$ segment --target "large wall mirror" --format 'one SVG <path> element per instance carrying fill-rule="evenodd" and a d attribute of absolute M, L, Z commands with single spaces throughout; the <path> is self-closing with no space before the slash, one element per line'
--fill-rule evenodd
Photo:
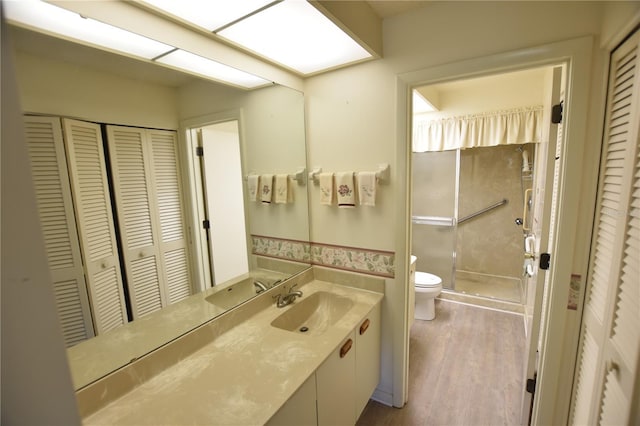
<path fill-rule="evenodd" d="M 82 131 L 93 128 L 98 138 L 104 138 L 105 190 L 112 205 L 114 247 L 121 257 L 111 265 L 123 275 L 121 306 L 105 310 L 119 312 L 125 319 L 124 324 L 97 326 L 95 322 L 88 327 L 88 335 L 66 343 L 75 388 L 79 389 L 186 333 L 289 277 L 309 268 L 309 235 L 303 93 L 275 84 L 251 90 L 243 90 L 16 27 L 11 27 L 19 89 L 25 116 L 38 123 L 50 119 L 59 126 L 60 139 L 79 139 Z M 145 250 L 133 250 L 136 235 L 126 228 L 134 221 L 128 214 L 143 205 L 128 191 L 129 175 L 136 169 L 118 156 L 120 151 L 127 155 L 133 148 L 133 135 L 147 141 L 175 138 L 176 183 L 180 190 L 175 209 L 181 216 L 185 258 L 175 260 L 184 268 L 182 295 L 170 301 L 173 289 L 162 290 L 164 299 L 161 309 L 148 308 L 136 292 L 151 279 L 139 266 L 149 262 Z M 173 213 L 162 205 L 166 182 L 159 177 L 163 167 L 167 167 L 166 157 L 151 156 L 139 158 L 153 170 L 146 173 L 148 186 L 158 194 L 148 210 L 152 221 L 162 222 L 163 215 L 171 219 Z M 273 191 L 286 174 L 286 201 L 267 203 L 248 195 L 257 175 L 264 179 L 271 175 Z M 71 181 L 70 195 L 62 202 L 76 205 L 80 202 L 74 182 L 84 169 L 76 164 L 81 149 L 64 145 L 60 152 L 70 171 L 60 182 Z M 95 317 L 96 300 L 91 288 L 81 289 L 87 300 L 83 308 L 90 318 Z M 175 268 L 160 275 L 160 280 L 171 281 Z M 88 219 L 76 210 L 79 227 Z M 59 311 L 65 309 L 56 295 Z M 96 267 L 108 269 L 108 261 Z M 79 230 L 80 246 L 85 234 Z"/>

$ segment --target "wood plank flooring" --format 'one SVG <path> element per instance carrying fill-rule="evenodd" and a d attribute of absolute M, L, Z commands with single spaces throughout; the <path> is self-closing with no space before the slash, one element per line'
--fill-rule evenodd
<path fill-rule="evenodd" d="M 358 426 L 373 425 L 385 425 L 402 426 L 419 425 L 476 426 L 519 425 L 522 388 L 521 379 L 525 346 L 524 328 L 522 315 L 507 313 L 446 301 L 436 300 L 436 321 L 415 321 L 410 333 L 409 402 L 401 409 L 389 407 L 374 401 L 369 402 L 357 423 Z"/>

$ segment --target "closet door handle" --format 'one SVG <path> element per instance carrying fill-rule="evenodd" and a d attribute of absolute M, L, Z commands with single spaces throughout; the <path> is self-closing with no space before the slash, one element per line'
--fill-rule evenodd
<path fill-rule="evenodd" d="M 370 324 L 370 320 L 368 319 L 366 319 L 360 327 L 359 334 L 362 335 L 366 332 Z"/>
<path fill-rule="evenodd" d="M 348 341 L 344 343 L 340 350 L 340 358 L 343 358 L 349 352 L 351 348 L 353 343 L 352 339 L 349 339 Z"/>

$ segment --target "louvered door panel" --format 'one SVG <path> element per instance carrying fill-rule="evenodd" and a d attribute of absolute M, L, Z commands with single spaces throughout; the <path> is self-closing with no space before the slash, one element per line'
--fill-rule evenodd
<path fill-rule="evenodd" d="M 107 126 L 107 135 L 114 188 L 115 201 L 118 215 L 125 267 L 133 317 L 136 319 L 155 311 L 166 305 L 162 282 L 161 263 L 159 259 L 158 231 L 154 227 L 153 217 L 155 213 L 152 201 L 154 193 L 149 170 L 148 150 L 145 146 L 146 141 L 144 129 L 116 126 Z"/>
<path fill-rule="evenodd" d="M 598 354 L 599 348 L 597 343 L 593 337 L 589 334 L 589 330 L 585 329 L 583 336 L 582 351 L 579 360 L 579 368 L 577 372 L 576 389 L 572 420 L 572 425 L 585 425 L 589 424 L 589 420 L 592 400 L 591 396 L 596 382 L 596 372 L 598 364 Z"/>
<path fill-rule="evenodd" d="M 612 337 L 612 341 L 626 365 L 635 365 L 638 359 L 640 350 L 640 154 L 635 167 L 635 173 L 631 198 L 628 224 L 623 255 L 622 273 L 620 287 L 614 317 L 614 323 Z"/>
<path fill-rule="evenodd" d="M 109 191 L 106 175 L 104 153 L 100 126 L 91 123 L 68 119 L 63 119 L 65 145 L 69 162 L 69 173 L 82 252 L 85 263 L 85 269 L 96 333 L 100 334 L 127 322 L 126 308 L 124 302 L 121 274 L 115 236 Z"/>
<path fill-rule="evenodd" d="M 628 425 L 629 405 L 629 401 L 628 397 L 618 383 L 615 371 L 610 371 L 606 377 L 602 405 L 603 407 L 598 424 L 603 425 Z"/>
<path fill-rule="evenodd" d="M 169 299 L 169 303 L 174 303 L 191 295 L 191 286 L 190 286 L 186 251 L 183 247 L 165 252 L 166 270 Z"/>
<path fill-rule="evenodd" d="M 588 296 L 584 314 L 581 355 L 577 371 L 576 390 L 574 396 L 572 420 L 574 424 L 627 424 L 639 396 L 637 381 L 640 350 L 640 215 L 638 210 L 640 191 L 640 141 L 638 137 L 640 122 L 639 92 L 640 86 L 640 61 L 639 57 L 640 33 L 636 34 L 612 53 L 602 164 L 595 222 L 596 231 L 592 245 L 592 255 L 588 280 Z"/>
<path fill-rule="evenodd" d="M 53 284 L 56 305 L 66 345 L 71 346 L 94 335 L 77 232 L 65 157 L 60 119 L 55 117 L 42 117 L 24 116 L 25 134 L 31 161 L 32 175 L 49 268 Z"/>
<path fill-rule="evenodd" d="M 149 130 L 148 134 L 152 156 L 152 177 L 155 187 L 155 191 L 158 214 L 158 223 L 160 231 L 160 250 L 165 270 L 165 277 L 167 281 L 168 297 L 170 303 L 174 303 L 192 294 L 188 264 L 187 246 L 184 229 L 184 215 L 180 187 L 176 133 L 169 131 Z"/>

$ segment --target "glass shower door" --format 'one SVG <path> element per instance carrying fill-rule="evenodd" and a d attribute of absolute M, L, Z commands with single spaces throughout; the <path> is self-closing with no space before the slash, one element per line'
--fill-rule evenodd
<path fill-rule="evenodd" d="M 413 185 L 412 226 L 412 254 L 417 256 L 416 271 L 428 272 L 439 276 L 443 282 L 443 289 L 455 290 L 456 222 L 458 203 L 459 150 L 452 151 L 413 153 Z"/>

